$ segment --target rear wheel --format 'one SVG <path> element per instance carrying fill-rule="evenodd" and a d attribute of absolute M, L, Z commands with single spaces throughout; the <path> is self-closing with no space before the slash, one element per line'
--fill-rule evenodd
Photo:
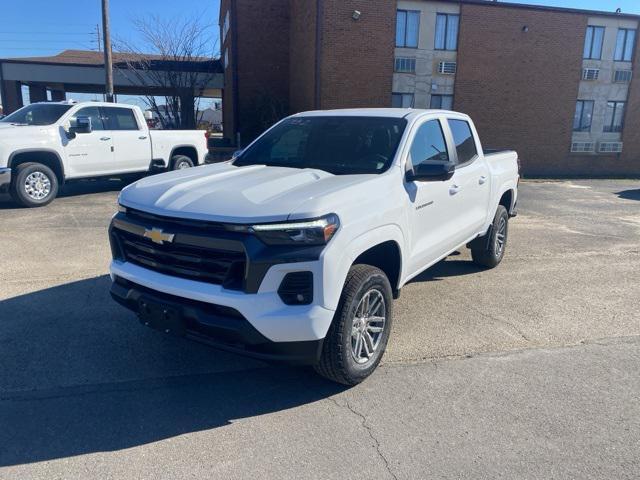
<path fill-rule="evenodd" d="M 489 232 L 486 241 L 480 243 L 483 248 L 472 248 L 471 252 L 473 261 L 478 265 L 490 268 L 497 266 L 502 261 L 507 243 L 508 233 L 508 214 L 505 206 L 499 205 Z"/>
<path fill-rule="evenodd" d="M 11 189 L 11 194 L 14 200 L 25 207 L 37 207 L 47 205 L 57 196 L 58 190 L 58 180 L 54 172 L 48 167 L 39 163 L 32 162 L 19 165 L 15 170 L 15 176 L 12 180 Z"/>
<path fill-rule="evenodd" d="M 333 381 L 348 385 L 354 385 L 366 379 L 376 368 L 380 362 L 386 348 L 392 323 L 392 290 L 386 275 L 378 268 L 368 265 L 354 265 L 350 270 L 331 326 L 325 339 L 320 361 L 314 368 L 319 374 Z"/>
<path fill-rule="evenodd" d="M 184 155 L 174 155 L 171 160 L 171 170 L 177 170 L 184 169 L 193 167 L 194 165 L 193 161 L 188 157 Z"/>

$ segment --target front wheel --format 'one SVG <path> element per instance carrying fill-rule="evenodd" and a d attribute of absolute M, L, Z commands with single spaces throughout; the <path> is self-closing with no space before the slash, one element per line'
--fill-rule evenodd
<path fill-rule="evenodd" d="M 368 377 L 376 368 L 380 362 L 386 347 L 390 333 L 392 320 L 392 291 L 387 276 L 378 268 L 368 265 L 353 265 L 349 271 L 337 310 L 324 342 L 320 361 L 314 368 L 319 374 L 333 381 L 348 385 L 358 384 Z"/>
<path fill-rule="evenodd" d="M 16 202 L 26 207 L 37 207 L 47 205 L 57 196 L 58 190 L 58 180 L 54 172 L 48 167 L 39 163 L 32 162 L 19 165 L 15 170 L 15 176 L 12 181 L 11 188 L 11 195 Z"/>

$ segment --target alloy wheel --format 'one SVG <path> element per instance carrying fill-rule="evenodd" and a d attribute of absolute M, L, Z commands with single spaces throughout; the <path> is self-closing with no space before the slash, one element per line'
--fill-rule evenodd
<path fill-rule="evenodd" d="M 34 171 L 26 177 L 24 187 L 26 194 L 31 198 L 35 200 L 42 200 L 50 194 L 51 190 L 51 181 L 47 175 L 39 171 Z"/>
<path fill-rule="evenodd" d="M 351 342 L 351 352 L 354 359 L 357 363 L 362 364 L 366 363 L 371 359 L 378 348 L 383 335 L 386 319 L 386 306 L 383 294 L 378 289 L 369 289 L 362 297 L 358 304 L 352 325 Z"/>

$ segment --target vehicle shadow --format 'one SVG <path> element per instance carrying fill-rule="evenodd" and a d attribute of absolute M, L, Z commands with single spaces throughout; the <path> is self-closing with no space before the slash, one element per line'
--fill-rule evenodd
<path fill-rule="evenodd" d="M 37 291 L 0 301 L 0 400 L 0 467 L 23 464 L 96 452 L 116 451 L 180 435 L 224 426 L 235 420 L 281 411 L 323 399 L 345 389 L 317 376 L 309 369 L 274 366 L 218 351 L 202 345 L 171 337 L 142 327 L 132 314 L 113 302 L 108 296 L 109 280 L 106 275 Z"/>
<path fill-rule="evenodd" d="M 117 192 L 122 190 L 125 186 L 142 177 L 132 177 L 128 178 L 89 179 L 70 182 L 64 185 L 59 192 L 58 198 L 72 197 L 76 196 L 94 194 L 108 192 Z M 15 209 L 24 208 L 12 200 L 8 193 L 0 194 L 0 210 Z"/>
<path fill-rule="evenodd" d="M 410 283 L 436 281 L 438 281 L 448 277 L 468 275 L 477 273 L 486 270 L 482 267 L 477 265 L 471 261 L 465 260 L 453 260 L 449 257 L 435 264 L 411 280 Z"/>
<path fill-rule="evenodd" d="M 616 192 L 616 194 L 619 198 L 631 200 L 636 200 L 640 201 L 640 189 L 628 189 L 630 190 L 619 191 L 621 192 Z"/>

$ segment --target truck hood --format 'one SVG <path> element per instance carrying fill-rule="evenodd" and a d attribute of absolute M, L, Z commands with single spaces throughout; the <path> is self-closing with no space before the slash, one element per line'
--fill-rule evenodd
<path fill-rule="evenodd" d="M 10 123 L 0 122 L 0 136 L 5 137 L 14 136 L 17 131 L 21 133 L 34 132 L 39 132 L 51 128 L 51 126 L 27 125 L 14 125 Z"/>
<path fill-rule="evenodd" d="M 122 205 L 159 215 L 234 223 L 246 223 L 284 221 L 301 205 L 305 204 L 305 211 L 309 211 L 315 199 L 358 184 L 376 175 L 349 175 L 337 176 L 321 170 L 263 166 L 236 167 L 228 163 L 222 163 L 166 173 L 145 178 L 127 187 L 121 192 L 119 200 Z M 333 212 L 318 212 L 319 215 Z"/>

